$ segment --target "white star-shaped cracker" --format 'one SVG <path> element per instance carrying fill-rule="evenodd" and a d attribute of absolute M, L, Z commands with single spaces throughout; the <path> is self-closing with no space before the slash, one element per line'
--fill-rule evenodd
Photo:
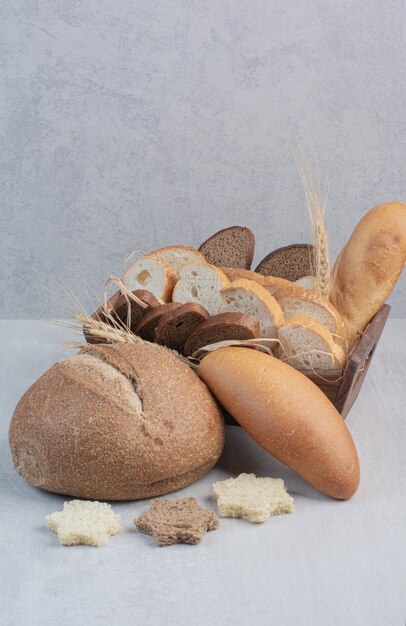
<path fill-rule="evenodd" d="M 220 516 L 245 519 L 257 523 L 264 522 L 274 515 L 294 512 L 294 500 L 287 492 L 283 480 L 265 477 L 257 477 L 253 474 L 242 473 L 236 478 L 232 478 L 217 482 L 212 485 L 212 494 L 217 503 Z"/>
<path fill-rule="evenodd" d="M 74 500 L 64 503 L 63 511 L 58 511 L 46 516 L 46 521 L 48 529 L 56 533 L 61 544 L 66 545 L 74 545 L 83 544 L 98 547 L 106 544 L 109 537 L 110 536 L 118 533 L 122 526 L 121 516 L 115 514 L 110 504 L 94 501 L 89 501 Z"/>

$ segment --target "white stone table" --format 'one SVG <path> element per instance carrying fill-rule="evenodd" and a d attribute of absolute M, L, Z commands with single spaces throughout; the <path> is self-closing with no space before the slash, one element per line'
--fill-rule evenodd
<path fill-rule="evenodd" d="M 197 483 L 179 492 L 177 496 L 192 495 L 213 510 L 216 505 L 208 498 L 212 481 L 245 472 L 284 478 L 297 507 L 294 514 L 277 517 L 259 526 L 240 520 L 222 520 L 220 530 L 208 534 L 199 546 L 180 545 L 158 549 L 150 537 L 134 532 L 133 519 L 147 508 L 147 501 L 114 504 L 114 509 L 123 516 L 125 530 L 102 548 L 59 546 L 56 536 L 45 529 L 44 515 L 61 508 L 65 498 L 39 490 L 27 485 L 13 470 L 7 439 L 8 425 L 15 405 L 26 388 L 56 360 L 68 353 L 58 342 L 69 337 L 67 331 L 42 322 L 0 321 L 0 625 L 5 626 L 92 626 L 96 625 L 185 626 L 404 626 L 406 615 L 405 485 L 406 431 L 406 320 L 389 320 L 360 395 L 347 420 L 359 451 L 362 476 L 359 492 L 349 502 L 337 502 L 321 495 L 259 448 L 240 428 L 228 426 L 225 452 L 217 467 Z"/>

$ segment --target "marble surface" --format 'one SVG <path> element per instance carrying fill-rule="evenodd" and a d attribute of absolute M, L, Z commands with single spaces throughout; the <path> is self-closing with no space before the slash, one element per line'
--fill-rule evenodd
<path fill-rule="evenodd" d="M 109 274 L 121 274 L 124 261 L 133 250 L 149 250 L 169 244 L 197 245 L 218 229 L 235 224 L 251 226 L 257 236 L 256 262 L 278 246 L 310 240 L 304 193 L 293 157 L 299 146 L 316 158 L 327 199 L 326 217 L 333 260 L 363 213 L 379 203 L 406 198 L 405 142 L 406 44 L 406 14 L 404 0 L 301 0 L 94 0 L 1 0 L 0 5 L 1 66 L 0 151 L 0 284 L 0 317 L 67 316 L 66 302 L 48 296 L 62 283 L 70 285 L 83 303 L 87 284 L 99 294 Z M 406 317 L 406 273 L 392 299 L 395 317 Z"/>
<path fill-rule="evenodd" d="M 199 502 L 214 510 L 216 505 L 208 498 L 212 481 L 245 472 L 283 477 L 295 501 L 296 511 L 258 526 L 241 520 L 222 520 L 220 529 L 207 535 L 199 546 L 156 547 L 150 537 L 135 533 L 132 519 L 147 508 L 147 501 L 114 504 L 114 509 L 124 517 L 124 531 L 102 548 L 59 546 L 56 536 L 45 529 L 44 515 L 61 508 L 65 498 L 30 487 L 14 472 L 7 442 L 8 423 L 20 395 L 49 366 L 68 352 L 57 343 L 70 336 L 66 330 L 45 323 L 9 320 L 0 322 L 1 359 L 0 364 L 0 623 L 4 626 L 83 626 L 135 624 L 146 626 L 220 626 L 233 625 L 280 626 L 404 626 L 406 569 L 405 530 L 406 342 L 406 320 L 389 320 L 360 395 L 347 421 L 359 451 L 362 479 L 358 493 L 349 502 L 337 502 L 321 495 L 265 453 L 240 428 L 228 426 L 226 448 L 217 468 L 176 496 L 195 495 Z"/>

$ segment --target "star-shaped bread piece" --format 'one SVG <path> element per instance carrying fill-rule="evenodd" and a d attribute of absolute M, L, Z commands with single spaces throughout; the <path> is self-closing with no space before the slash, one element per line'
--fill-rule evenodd
<path fill-rule="evenodd" d="M 179 543 L 195 544 L 199 543 L 207 531 L 216 530 L 219 526 L 219 521 L 216 514 L 198 505 L 195 497 L 188 497 L 179 500 L 157 499 L 152 500 L 149 511 L 143 514 L 134 520 L 136 528 L 141 532 L 152 535 L 159 546 L 167 546 Z"/>
<path fill-rule="evenodd" d="M 283 480 L 265 477 L 257 477 L 253 474 L 242 473 L 236 478 L 232 478 L 217 482 L 212 485 L 212 494 L 217 503 L 220 516 L 245 519 L 257 523 L 264 522 L 274 515 L 294 512 L 294 500 L 287 492 Z"/>
<path fill-rule="evenodd" d="M 46 521 L 48 529 L 56 533 L 61 544 L 66 545 L 76 545 L 83 544 L 98 547 L 106 544 L 109 537 L 110 536 L 118 533 L 122 526 L 121 516 L 115 514 L 110 504 L 94 501 L 89 501 L 74 500 L 64 503 L 63 511 L 58 511 L 46 516 Z"/>

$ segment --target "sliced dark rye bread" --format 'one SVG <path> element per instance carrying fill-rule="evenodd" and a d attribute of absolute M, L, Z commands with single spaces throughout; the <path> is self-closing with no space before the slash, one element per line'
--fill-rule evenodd
<path fill-rule="evenodd" d="M 259 320 L 252 315 L 246 313 L 232 312 L 215 315 L 200 323 L 188 338 L 185 345 L 184 350 L 185 356 L 190 356 L 197 350 L 206 345 L 226 340 L 237 340 L 252 339 L 260 336 L 260 327 Z"/>
<path fill-rule="evenodd" d="M 150 292 L 146 290 L 135 290 L 131 293 L 147 305 L 144 307 L 119 291 L 114 294 L 109 300 L 92 314 L 91 317 L 94 320 L 103 322 L 113 326 L 115 325 L 113 320 L 117 320 L 119 326 L 123 325 L 127 326 L 128 318 L 128 306 L 130 306 L 130 323 L 129 327 L 132 332 L 140 318 L 149 310 L 161 306 L 156 297 Z M 103 339 L 91 336 L 84 332 L 85 339 L 89 343 L 106 343 Z"/>
<path fill-rule="evenodd" d="M 155 331 L 155 342 L 159 344 L 164 345 L 181 353 L 183 353 L 185 343 L 188 337 L 201 322 L 209 318 L 209 314 L 205 308 L 197 303 L 186 303 L 175 309 L 163 314 L 160 318 Z"/>
<path fill-rule="evenodd" d="M 314 275 L 314 246 L 311 244 L 293 244 L 291 245 L 279 248 L 270 253 L 260 262 L 254 271 L 266 276 L 270 276 L 279 277 L 294 282 L 302 277 Z"/>
<path fill-rule="evenodd" d="M 232 226 L 219 231 L 210 237 L 199 246 L 199 250 L 203 255 L 207 262 L 218 267 L 227 267 L 251 269 L 255 245 L 255 238 L 253 233 L 248 227 Z"/>
<path fill-rule="evenodd" d="M 133 330 L 134 333 L 144 339 L 151 342 L 155 342 L 155 332 L 161 317 L 166 313 L 174 310 L 183 305 L 179 303 L 173 302 L 162 304 L 158 307 L 152 308 L 141 317 L 135 326 Z"/>

